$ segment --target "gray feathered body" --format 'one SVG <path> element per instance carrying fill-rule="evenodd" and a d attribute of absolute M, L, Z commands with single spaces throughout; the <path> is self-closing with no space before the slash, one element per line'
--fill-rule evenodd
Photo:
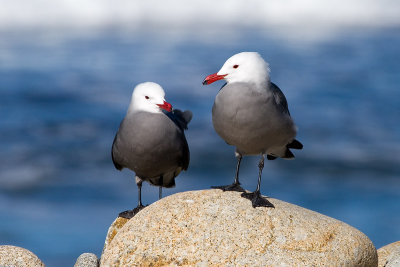
<path fill-rule="evenodd" d="M 145 180 L 154 185 L 166 187 L 173 187 L 175 184 L 175 178 L 181 171 L 188 168 L 190 157 L 188 145 L 182 128 L 175 123 L 163 113 L 139 112 L 128 113 L 122 122 L 114 140 L 112 148 L 112 157 L 114 164 L 117 169 L 128 168 L 134 171 L 141 180 Z"/>
<path fill-rule="evenodd" d="M 261 88 L 257 88 L 256 84 L 236 82 L 231 84 L 227 84 L 223 86 L 217 95 L 212 110 L 212 118 L 214 127 L 216 131 L 227 143 L 236 147 L 237 152 L 243 155 L 267 154 L 276 157 L 289 158 L 293 156 L 286 146 L 293 141 L 296 135 L 296 128 L 288 110 L 287 102 L 283 94 L 275 84 L 271 83 Z"/>

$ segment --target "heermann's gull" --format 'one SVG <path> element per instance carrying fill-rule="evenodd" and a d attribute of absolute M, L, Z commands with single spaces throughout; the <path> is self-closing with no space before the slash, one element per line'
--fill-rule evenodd
<path fill-rule="evenodd" d="M 138 84 L 133 91 L 131 101 L 126 115 L 122 122 L 116 135 L 112 147 L 112 159 L 115 166 L 119 171 L 125 168 L 129 168 L 135 172 L 139 195 L 138 206 L 133 210 L 120 213 L 120 217 L 131 218 L 144 207 L 141 200 L 141 189 L 143 181 L 148 181 L 149 183 L 160 187 L 160 198 L 162 186 L 168 188 L 175 186 L 175 177 L 183 170 L 187 170 L 190 157 L 188 145 L 183 131 L 185 130 L 192 117 L 192 111 L 186 111 L 183 112 L 177 109 L 172 110 L 172 106 L 164 100 L 165 93 L 161 86 L 155 83 L 149 82 Z"/>
<path fill-rule="evenodd" d="M 218 72 L 207 76 L 203 82 L 204 85 L 213 83 L 218 80 L 225 79 L 226 83 L 220 90 L 216 97 L 212 110 L 212 119 L 215 130 L 227 143 L 236 147 L 237 165 L 235 179 L 233 185 L 213 187 L 231 191 L 243 191 L 242 196 L 251 200 L 253 207 L 263 206 L 268 207 L 275 207 L 269 201 L 261 196 L 260 191 L 261 176 L 264 165 L 264 156 L 267 155 L 267 159 L 272 160 L 278 157 L 288 159 L 295 157 L 289 148 L 302 149 L 303 145 L 295 139 L 296 133 L 296 127 L 290 115 L 286 99 L 280 88 L 270 81 L 269 66 L 257 52 L 243 52 L 230 57 Z M 249 193 L 244 191 L 239 182 L 239 169 L 242 156 L 260 154 L 258 183 L 255 192 Z"/>

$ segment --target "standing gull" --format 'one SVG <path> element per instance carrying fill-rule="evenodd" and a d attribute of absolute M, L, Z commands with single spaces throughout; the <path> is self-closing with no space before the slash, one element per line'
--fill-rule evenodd
<path fill-rule="evenodd" d="M 155 83 L 149 82 L 138 84 L 133 91 L 131 101 L 126 115 L 122 122 L 116 135 L 112 147 L 112 159 L 116 169 L 121 170 L 127 167 L 136 173 L 136 183 L 138 187 L 138 204 L 136 208 L 120 213 L 119 217 L 131 218 L 144 207 L 141 200 L 141 192 L 142 182 L 146 181 L 153 185 L 160 186 L 160 198 L 162 186 L 168 188 L 175 186 L 175 177 L 183 170 L 187 170 L 190 157 L 188 145 L 183 131 L 185 130 L 192 117 L 192 112 L 188 111 L 172 110 L 172 106 L 164 100 L 165 93 L 161 86 Z"/>
<path fill-rule="evenodd" d="M 241 191 L 242 197 L 252 200 L 252 207 L 275 207 L 267 199 L 261 196 L 260 191 L 261 176 L 264 165 L 264 158 L 267 154 L 267 159 L 272 160 L 278 157 L 288 159 L 295 158 L 290 149 L 302 149 L 303 145 L 295 139 L 296 133 L 296 127 L 290 115 L 286 99 L 279 87 L 270 81 L 270 71 L 269 66 L 257 52 L 243 52 L 232 56 L 225 63 L 219 71 L 206 77 L 203 82 L 204 85 L 210 84 L 218 80 L 225 79 L 226 83 L 222 87 L 216 97 L 212 110 L 212 119 L 215 130 L 228 144 L 236 147 L 235 154 L 237 161 L 235 179 L 232 185 L 213 187 L 228 191 Z M 261 155 L 259 163 L 259 171 L 257 188 L 254 192 L 248 193 L 239 185 L 239 171 L 242 155 Z"/>

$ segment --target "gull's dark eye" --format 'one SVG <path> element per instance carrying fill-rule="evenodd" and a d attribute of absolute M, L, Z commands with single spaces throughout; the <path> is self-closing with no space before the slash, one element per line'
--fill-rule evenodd
<path fill-rule="evenodd" d="M 239 67 L 239 65 L 234 65 L 233 68 L 235 68 L 235 69 Z"/>
<path fill-rule="evenodd" d="M 146 99 L 149 99 L 149 96 L 145 96 Z"/>

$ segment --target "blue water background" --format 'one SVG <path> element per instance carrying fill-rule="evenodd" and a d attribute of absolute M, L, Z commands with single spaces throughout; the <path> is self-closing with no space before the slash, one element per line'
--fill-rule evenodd
<path fill-rule="evenodd" d="M 93 252 L 100 256 L 107 229 L 119 212 L 134 207 L 137 203 L 137 191 L 132 171 L 117 171 L 111 162 L 110 151 L 114 135 L 126 111 L 133 87 L 139 82 L 152 81 L 162 84 L 166 92 L 166 99 L 176 108 L 192 110 L 194 115 L 186 134 L 192 155 L 189 170 L 178 177 L 176 189 L 164 190 L 164 195 L 190 190 L 206 189 L 213 185 L 227 184 L 232 181 L 235 168 L 234 149 L 226 144 L 212 129 L 211 110 L 214 98 L 223 82 L 203 87 L 201 83 L 206 75 L 217 72 L 228 57 L 240 51 L 257 51 L 270 63 L 272 81 L 280 87 L 287 97 L 291 114 L 298 126 L 298 138 L 304 145 L 303 151 L 295 151 L 296 160 L 279 160 L 266 162 L 262 183 L 262 193 L 316 211 L 343 221 L 359 229 L 371 239 L 377 248 L 400 239 L 400 28 L 384 28 L 368 30 L 349 30 L 333 37 L 310 43 L 276 37 L 265 31 L 247 30 L 233 37 L 203 40 L 198 36 L 175 40 L 173 36 L 144 33 L 121 34 L 112 30 L 93 35 L 62 38 L 62 34 L 50 37 L 39 32 L 2 32 L 0 44 L 0 244 L 10 244 L 24 247 L 34 252 L 49 266 L 72 266 L 76 258 L 83 252 Z M 258 157 L 246 157 L 242 163 L 241 180 L 245 189 L 256 189 Z M 151 203 L 157 200 L 158 189 L 145 184 L 143 188 L 143 203 Z"/>

